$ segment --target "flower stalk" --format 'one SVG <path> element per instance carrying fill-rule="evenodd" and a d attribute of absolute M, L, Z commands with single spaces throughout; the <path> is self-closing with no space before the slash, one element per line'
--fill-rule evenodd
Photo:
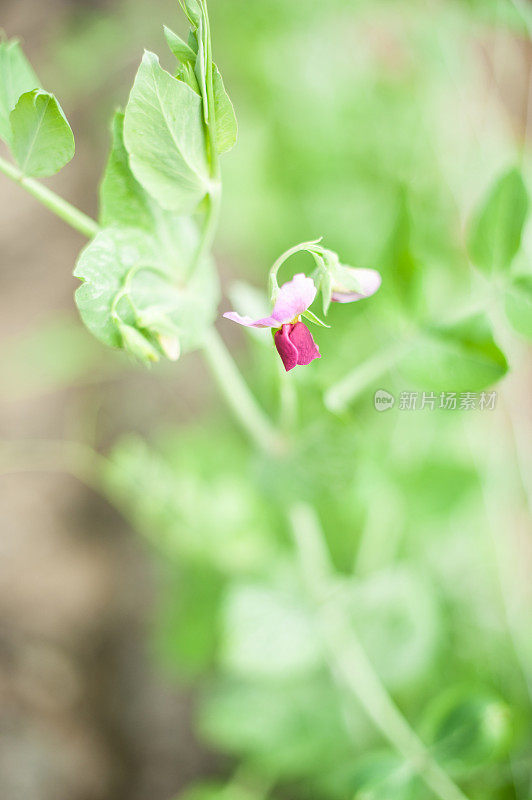
<path fill-rule="evenodd" d="M 237 367 L 232 357 L 215 328 L 211 328 L 205 336 L 202 353 L 205 361 L 223 396 L 238 422 L 258 448 L 270 455 L 279 456 L 286 450 L 285 442 L 266 414 L 257 403 L 247 384 Z"/>

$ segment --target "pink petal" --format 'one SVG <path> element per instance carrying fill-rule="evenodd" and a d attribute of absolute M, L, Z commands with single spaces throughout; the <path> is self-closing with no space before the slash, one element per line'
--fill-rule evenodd
<path fill-rule="evenodd" d="M 295 275 L 293 279 L 281 286 L 271 316 L 255 320 L 248 316 L 242 316 L 236 312 L 225 312 L 223 316 L 241 325 L 260 328 L 265 327 L 277 328 L 303 313 L 314 301 L 317 291 L 313 280 L 301 273 Z"/>
<path fill-rule="evenodd" d="M 373 295 L 380 287 L 382 281 L 380 273 L 376 270 L 367 268 L 345 268 L 348 269 L 361 287 L 362 292 L 344 290 L 342 286 L 338 284 L 333 285 L 333 289 L 331 299 L 336 302 L 344 303 L 356 301 Z"/>
<path fill-rule="evenodd" d="M 290 340 L 289 333 L 292 326 L 286 323 L 282 328 L 275 333 L 274 338 L 275 345 L 283 363 L 285 370 L 289 371 L 295 367 L 298 363 L 298 352 L 295 346 Z"/>
<path fill-rule="evenodd" d="M 299 272 L 292 279 L 281 286 L 272 312 L 272 318 L 276 319 L 278 324 L 283 324 L 287 323 L 307 310 L 314 300 L 316 296 L 316 287 L 312 279 Z"/>
<path fill-rule="evenodd" d="M 279 327 L 279 321 L 272 316 L 261 319 L 255 320 L 248 316 L 242 316 L 235 312 L 226 312 L 222 316 L 241 325 L 258 328 L 267 327 Z"/>
<path fill-rule="evenodd" d="M 306 365 L 315 359 L 321 357 L 318 346 L 316 345 L 310 332 L 304 323 L 299 322 L 295 324 L 290 332 L 289 337 L 292 344 L 296 347 L 298 355 L 297 360 L 297 365 Z"/>

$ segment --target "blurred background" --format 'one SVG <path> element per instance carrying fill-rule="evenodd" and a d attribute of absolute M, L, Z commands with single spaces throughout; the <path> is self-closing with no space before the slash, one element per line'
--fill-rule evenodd
<path fill-rule="evenodd" d="M 268 337 L 256 337 L 221 320 L 218 328 L 267 409 L 294 433 L 293 454 L 275 463 L 254 452 L 232 420 L 197 353 L 148 371 L 100 345 L 83 327 L 74 307 L 72 269 L 84 240 L 0 175 L 0 424 L 2 471 L 0 486 L 0 794 L 3 800 L 262 800 L 266 798 L 400 800 L 432 797 L 337 682 L 325 663 L 294 556 L 284 507 L 295 498 L 314 503 L 356 631 L 385 686 L 429 747 L 471 799 L 528 800 L 532 797 L 532 532 L 530 528 L 532 367 L 525 335 L 532 326 L 532 304 L 522 304 L 505 318 L 492 301 L 504 290 L 481 283 L 467 256 L 466 233 L 471 215 L 502 171 L 518 164 L 530 189 L 531 79 L 530 4 L 522 0 L 211 0 L 214 53 L 238 113 L 239 145 L 224 159 L 224 207 L 215 250 L 225 292 L 220 310 L 262 303 L 267 270 L 278 254 L 295 243 L 321 236 L 348 264 L 380 268 L 384 287 L 367 302 L 331 309 L 331 330 L 317 329 L 323 359 L 283 380 Z M 0 26 L 18 38 L 45 86 L 58 96 L 76 136 L 76 158 L 49 185 L 91 215 L 97 215 L 97 187 L 108 154 L 111 113 L 126 100 L 144 47 L 157 52 L 170 70 L 161 25 L 186 33 L 182 14 L 173 0 L 0 0 Z M 491 327 L 482 349 L 419 340 L 400 364 L 393 349 L 419 317 L 436 327 L 477 304 L 488 306 Z M 440 392 L 481 392 L 496 391 L 495 408 L 439 407 Z M 358 366 L 366 364 L 339 408 L 327 393 Z M 532 238 L 529 227 L 511 270 L 530 276 Z M 375 410 L 374 392 L 390 391 L 397 401 L 386 413 Z M 401 392 L 419 392 L 417 410 L 401 408 Z M 418 408 L 422 390 L 437 395 L 436 408 Z"/>

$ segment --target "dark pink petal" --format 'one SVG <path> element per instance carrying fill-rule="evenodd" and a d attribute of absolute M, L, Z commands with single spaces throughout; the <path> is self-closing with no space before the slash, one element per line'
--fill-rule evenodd
<path fill-rule="evenodd" d="M 316 345 L 310 332 L 304 323 L 299 322 L 292 326 L 289 336 L 291 342 L 295 347 L 297 351 L 297 365 L 306 365 L 315 359 L 321 357 L 318 346 Z"/>
<path fill-rule="evenodd" d="M 289 371 L 295 367 L 298 363 L 298 352 L 295 346 L 291 341 L 289 337 L 290 330 L 293 326 L 289 324 L 284 324 L 280 330 L 276 331 L 274 338 L 275 345 L 283 363 L 285 370 Z"/>

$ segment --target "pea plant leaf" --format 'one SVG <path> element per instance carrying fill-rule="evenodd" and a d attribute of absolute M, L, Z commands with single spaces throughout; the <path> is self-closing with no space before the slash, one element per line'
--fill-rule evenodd
<path fill-rule="evenodd" d="M 388 270 L 396 293 L 408 313 L 417 315 L 420 305 L 422 277 L 420 265 L 413 251 L 412 234 L 412 221 L 407 190 L 402 186 L 398 195 L 395 219 L 382 255 L 382 261 L 384 268 Z"/>
<path fill-rule="evenodd" d="M 45 177 L 55 174 L 72 159 L 75 149 L 74 137 L 68 122 L 55 96 L 38 88 L 21 95 L 10 116 L 12 132 L 12 151 L 24 175 L 36 177 Z"/>
<path fill-rule="evenodd" d="M 124 137 L 126 148 L 129 154 L 131 170 L 140 183 L 157 201 L 163 208 L 183 214 L 192 214 L 210 187 L 205 137 L 202 119 L 202 100 L 187 84 L 174 78 L 160 66 L 157 56 L 149 52 L 145 52 L 134 83 L 125 112 Z"/>
<path fill-rule="evenodd" d="M 183 63 L 188 63 L 195 64 L 197 53 L 197 46 L 195 50 L 168 27 L 164 25 L 164 32 L 167 43 L 171 51 L 178 60 Z"/>
<path fill-rule="evenodd" d="M 502 699 L 490 692 L 465 686 L 452 686 L 434 699 L 426 709 L 422 721 L 425 737 L 431 744 L 441 761 L 452 773 L 461 774 L 478 767 L 504 758 L 515 736 L 515 719 L 511 709 Z"/>
<path fill-rule="evenodd" d="M 196 239 L 194 226 L 184 218 L 172 212 L 162 209 L 157 203 L 143 188 L 134 176 L 130 168 L 128 154 L 125 148 L 123 132 L 124 120 L 123 112 L 117 111 L 112 126 L 112 147 L 100 189 L 101 221 L 104 226 L 117 225 L 124 227 L 138 227 L 155 234 L 164 257 L 161 271 L 167 264 L 169 277 L 184 281 L 188 275 L 189 262 L 194 250 Z"/>
<path fill-rule="evenodd" d="M 118 110 L 113 120 L 111 151 L 100 188 L 100 220 L 105 227 L 80 256 L 75 274 L 86 282 L 77 291 L 76 300 L 84 322 L 95 335 L 108 345 L 124 348 L 142 361 L 149 362 L 161 354 L 175 360 L 181 352 L 197 347 L 201 343 L 205 329 L 212 323 L 219 297 L 219 284 L 212 260 L 205 255 L 195 264 L 199 241 L 198 231 L 193 220 L 164 209 L 144 189 L 132 173 L 123 135 L 124 113 Z"/>
<path fill-rule="evenodd" d="M 202 16 L 200 7 L 197 0 L 178 0 L 187 18 L 192 25 L 196 28 L 200 25 L 201 20 Z"/>
<path fill-rule="evenodd" d="M 112 347 L 122 347 L 122 337 L 115 321 L 121 320 L 124 324 L 135 325 L 135 315 L 133 309 L 126 296 L 119 297 L 128 273 L 143 265 L 153 264 L 153 243 L 149 235 L 135 228 L 104 228 L 81 253 L 73 275 L 83 280 L 83 284 L 77 289 L 75 297 L 77 305 L 84 323 L 99 340 Z"/>
<path fill-rule="evenodd" d="M 117 112 L 113 121 L 113 144 L 100 189 L 101 221 L 106 227 L 85 250 L 79 259 L 75 274 L 86 282 L 77 290 L 76 301 L 85 323 L 94 334 L 108 345 L 125 348 L 144 361 L 154 360 L 152 347 L 173 359 L 180 352 L 199 346 L 206 327 L 212 323 L 219 296 L 218 282 L 212 260 L 204 256 L 192 270 L 198 246 L 198 232 L 192 220 L 163 209 L 144 190 L 131 171 L 123 139 L 124 113 Z M 137 329 L 148 343 L 143 342 L 124 325 Z"/>
<path fill-rule="evenodd" d="M 532 341 L 532 275 L 521 275 L 516 277 L 508 288 L 505 295 L 505 307 L 506 315 L 510 323 L 516 332 L 528 339 Z"/>
<path fill-rule="evenodd" d="M 233 105 L 225 89 L 222 77 L 216 65 L 213 63 L 213 78 L 214 106 L 216 133 L 216 140 L 218 152 L 222 154 L 230 150 L 236 143 L 238 131 L 236 117 Z"/>
<path fill-rule="evenodd" d="M 317 775 L 321 777 L 352 759 L 352 748 L 337 694 L 326 678 L 319 674 L 315 676 L 293 676 L 272 684 L 264 681 L 244 679 L 218 680 L 202 699 L 199 711 L 198 728 L 206 740 L 225 752 L 243 757 L 257 764 L 268 774 L 289 779 L 303 777 L 307 780 Z M 347 793 L 333 796 L 349 797 Z"/>
<path fill-rule="evenodd" d="M 505 356 L 495 342 L 487 317 L 483 314 L 478 314 L 452 324 L 430 327 L 421 335 L 419 340 L 404 357 L 399 366 L 402 375 L 417 385 L 430 388 L 435 391 L 454 391 L 461 392 L 482 390 L 499 380 L 508 371 L 508 364 Z"/>
<path fill-rule="evenodd" d="M 112 134 L 112 146 L 99 191 L 100 209 L 100 221 L 103 227 L 114 224 L 130 227 L 138 227 L 151 232 L 155 229 L 153 206 L 149 197 L 132 173 L 129 164 L 129 158 L 123 139 L 124 115 L 123 111 L 117 111 L 114 115 L 111 128 Z"/>
<path fill-rule="evenodd" d="M 214 115 L 215 119 L 217 151 L 221 154 L 227 152 L 236 144 L 238 129 L 234 107 L 226 91 L 221 74 L 217 66 L 213 64 Z M 198 84 L 198 73 L 197 62 L 199 57 L 198 52 L 198 41 L 194 32 L 190 31 L 189 44 L 185 43 L 177 34 L 165 26 L 164 30 L 167 43 L 171 51 L 181 64 L 177 77 L 184 81 L 201 94 L 200 88 Z"/>
<path fill-rule="evenodd" d="M 298 598 L 280 589 L 262 584 L 243 583 L 233 585 L 229 591 L 223 609 L 223 645 L 221 657 L 226 669 L 240 676 L 251 678 L 284 678 L 312 673 L 322 662 L 322 656 L 316 631 L 311 613 Z"/>
<path fill-rule="evenodd" d="M 513 168 L 500 177 L 489 192 L 486 199 L 474 216 L 469 237 L 469 253 L 472 261 L 480 269 L 489 273 L 508 269 L 520 246 L 522 234 L 528 211 L 528 194 L 521 173 L 517 168 Z"/>
<path fill-rule="evenodd" d="M 188 280 L 184 281 L 174 278 L 172 266 L 177 262 L 180 269 L 184 263 L 190 264 L 194 257 L 192 253 L 186 262 L 179 263 L 176 252 L 169 258 L 166 244 L 161 244 L 157 240 L 156 256 L 159 268 L 163 265 L 167 275 L 160 271 L 153 273 L 146 270 L 140 271 L 132 282 L 131 291 L 131 299 L 138 311 L 138 324 L 156 332 L 161 337 L 171 336 L 171 329 L 167 325 L 173 326 L 182 351 L 185 352 L 201 346 L 206 329 L 213 323 L 219 298 L 219 288 L 217 274 L 211 257 L 203 257 L 195 267 Z M 180 227 L 175 228 L 171 241 L 176 243 L 180 232 L 187 243 L 194 242 L 193 252 L 196 252 L 199 240 L 195 226 L 191 220 L 182 219 Z"/>
<path fill-rule="evenodd" d="M 18 41 L 14 40 L 9 41 L 0 39 L 0 138 L 9 145 L 11 144 L 12 134 L 10 119 L 10 114 L 15 107 L 21 95 L 32 90 L 40 87 L 40 82 L 26 58 Z"/>
<path fill-rule="evenodd" d="M 175 217 L 167 241 L 139 229 L 114 226 L 102 229 L 80 255 L 74 275 L 84 281 L 76 293 L 76 302 L 83 320 L 92 333 L 103 342 L 113 347 L 124 347 L 142 360 L 154 360 L 153 349 L 160 354 L 175 358 L 180 350 L 186 351 L 200 345 L 206 328 L 212 323 L 218 300 L 218 283 L 212 260 L 203 256 L 189 277 L 185 277 L 198 246 L 198 234 L 191 219 Z M 128 328 L 137 329 L 151 347 L 143 343 Z M 142 358 L 142 346 L 147 356 Z"/>

